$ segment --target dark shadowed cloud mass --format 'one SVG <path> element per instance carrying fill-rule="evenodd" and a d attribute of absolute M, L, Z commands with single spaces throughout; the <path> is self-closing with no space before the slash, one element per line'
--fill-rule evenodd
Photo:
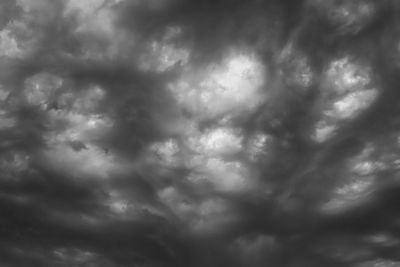
<path fill-rule="evenodd" d="M 399 4 L 394 0 L 298 0 L 213 0 L 2 0 L 0 4 L 0 266 L 9 267 L 217 267 L 306 266 L 391 267 L 400 266 L 400 178 L 400 119 L 399 98 L 400 49 Z"/>

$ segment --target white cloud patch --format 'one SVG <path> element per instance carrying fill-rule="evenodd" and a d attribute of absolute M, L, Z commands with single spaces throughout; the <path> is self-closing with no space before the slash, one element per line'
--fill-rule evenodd
<path fill-rule="evenodd" d="M 195 127 L 185 130 L 187 130 L 180 142 L 174 139 L 166 140 L 162 142 L 157 142 L 150 145 L 149 150 L 155 154 L 161 164 L 167 166 L 184 166 L 197 171 L 187 177 L 187 181 L 194 187 L 206 184 L 210 185 L 217 190 L 227 192 L 240 192 L 252 188 L 254 185 L 250 178 L 250 171 L 244 164 L 237 160 L 227 160 L 227 158 L 243 151 L 243 137 L 238 129 L 226 127 L 220 127 L 210 128 L 202 132 Z"/>
<path fill-rule="evenodd" d="M 6 130 L 16 126 L 17 122 L 17 121 L 14 115 L 8 110 L 6 104 L 6 100 L 10 94 L 11 93 L 6 90 L 0 84 L 0 130 Z"/>
<path fill-rule="evenodd" d="M 247 142 L 246 147 L 246 152 L 250 160 L 254 162 L 263 159 L 267 158 L 266 157 L 269 153 L 270 146 L 275 142 L 274 137 L 271 136 L 267 134 L 261 133 L 257 133 L 252 136 L 251 136 Z"/>
<path fill-rule="evenodd" d="M 0 103 L 4 102 L 6 100 L 10 93 L 0 84 Z"/>
<path fill-rule="evenodd" d="M 339 212 L 355 205 L 362 203 L 371 193 L 374 189 L 376 179 L 375 172 L 383 167 L 384 167 L 379 161 L 373 161 L 375 149 L 372 145 L 368 144 L 359 154 L 347 160 L 344 171 L 345 171 L 344 178 L 342 180 L 333 190 L 331 198 L 328 202 L 323 205 L 322 210 L 325 212 Z"/>
<path fill-rule="evenodd" d="M 212 65 L 205 69 L 198 70 L 192 69 L 188 69 L 177 82 L 169 85 L 169 88 L 179 104 L 187 109 L 197 117 L 202 118 L 211 118 L 231 112 L 245 112 L 251 110 L 263 102 L 263 96 L 261 89 L 265 81 L 265 70 L 263 66 L 254 55 L 235 51 L 230 54 L 219 64 Z"/>
<path fill-rule="evenodd" d="M 325 73 L 324 86 L 327 90 L 331 90 L 335 91 L 339 94 L 347 93 L 356 91 L 364 89 L 372 82 L 371 73 L 372 72 L 370 68 L 355 62 L 348 57 L 344 57 L 339 59 L 332 61 Z"/>
<path fill-rule="evenodd" d="M 129 203 L 127 201 L 121 200 L 114 200 L 108 205 L 110 205 L 110 209 L 114 212 L 119 214 L 121 213 L 125 213 L 129 206 L 128 207 Z"/>
<path fill-rule="evenodd" d="M 315 79 L 315 75 L 312 69 L 308 58 L 303 54 L 298 51 L 295 51 L 293 45 L 289 45 L 283 49 L 278 58 L 278 59 L 281 64 L 281 72 L 282 77 L 288 85 L 294 86 L 297 88 L 302 88 L 305 92 L 312 85 Z"/>
<path fill-rule="evenodd" d="M 53 5 L 48 5 L 49 10 L 39 8 L 39 9 L 32 13 L 31 11 L 25 11 L 22 15 L 15 18 L 9 22 L 7 24 L 0 32 L 0 56 L 12 59 L 21 59 L 32 54 L 38 47 L 39 42 L 43 35 L 43 30 L 33 26 L 42 21 L 43 24 L 47 23 L 51 18 L 45 18 L 55 13 L 51 9 Z M 37 1 L 29 1 L 33 3 Z M 37 2 L 40 3 L 40 0 Z"/>
<path fill-rule="evenodd" d="M 359 112 L 364 110 L 371 106 L 371 105 L 376 99 L 378 95 L 378 91 L 375 89 L 371 89 L 369 90 L 365 90 L 347 94 L 346 96 L 337 101 L 333 103 L 333 106 L 331 110 L 326 111 L 326 115 L 340 119 L 344 119 L 351 118 L 358 114 Z"/>
<path fill-rule="evenodd" d="M 363 179 L 359 179 L 352 181 L 349 183 L 341 187 L 336 190 L 337 194 L 345 196 L 347 196 L 350 198 L 356 197 L 361 193 L 365 192 L 368 188 L 370 188 L 373 183 L 373 177 L 366 177 Z"/>
<path fill-rule="evenodd" d="M 60 105 L 65 109 L 50 109 L 47 113 L 48 121 L 48 125 L 52 130 L 47 133 L 44 138 L 48 146 L 41 154 L 43 160 L 52 168 L 69 173 L 73 176 L 82 177 L 89 177 L 108 178 L 109 174 L 121 168 L 121 161 L 99 144 L 100 140 L 112 129 L 113 123 L 111 119 L 104 114 L 98 113 L 93 113 L 97 106 L 104 96 L 104 92 L 100 87 L 94 86 L 78 93 L 69 91 L 63 93 L 55 97 L 59 101 L 59 97 L 65 97 L 64 93 L 71 98 L 69 103 L 64 106 Z"/>
<path fill-rule="evenodd" d="M 337 126 L 333 124 L 329 124 L 327 121 L 321 120 L 316 125 L 316 126 L 312 135 L 312 139 L 317 142 L 320 143 L 327 141 L 330 138 L 334 135 L 336 130 L 337 130 Z"/>
<path fill-rule="evenodd" d="M 340 2 L 332 0 L 311 0 L 310 3 L 317 6 L 319 10 L 323 12 L 323 16 L 327 18 L 331 24 L 336 26 L 339 32 L 344 33 L 356 34 L 357 33 L 364 28 L 371 22 L 373 21 L 376 16 L 378 7 L 375 1 L 366 0 L 356 1 L 340 1 Z"/>
<path fill-rule="evenodd" d="M 189 111 L 193 116 L 190 123 L 180 129 L 181 141 L 179 145 L 171 141 L 153 144 L 152 148 L 160 155 L 164 162 L 179 162 L 194 170 L 185 180 L 189 185 L 200 190 L 203 188 L 231 193 L 242 193 L 256 188 L 256 181 L 251 176 L 249 168 L 239 160 L 231 159 L 245 150 L 243 133 L 239 129 L 231 127 L 228 123 L 220 121 L 220 125 L 214 125 L 201 130 L 197 122 L 203 119 L 210 119 L 218 116 L 233 117 L 237 114 L 250 111 L 264 101 L 264 94 L 261 87 L 265 84 L 265 68 L 257 59 L 255 55 L 239 51 L 232 51 L 219 63 L 215 63 L 203 69 L 197 69 L 187 66 L 182 75 L 176 82 L 169 84 L 168 88 L 176 100 L 178 105 Z M 249 153 L 259 154 L 268 141 L 261 135 L 254 143 Z M 182 208 L 191 210 L 193 204 L 176 204 Z"/>
<path fill-rule="evenodd" d="M 150 146 L 150 150 L 154 152 L 159 159 L 160 159 L 162 164 L 169 166 L 177 166 L 182 161 L 181 157 L 180 148 L 178 142 L 172 139 L 163 142 L 159 142 L 155 143 Z"/>
<path fill-rule="evenodd" d="M 242 141 L 243 137 L 238 130 L 231 128 L 222 127 L 210 129 L 196 136 L 189 138 L 188 142 L 188 146 L 195 151 L 202 154 L 211 156 L 216 155 L 226 155 L 238 153 L 242 150 Z"/>
<path fill-rule="evenodd" d="M 188 63 L 190 55 L 190 51 L 186 48 L 178 46 L 174 44 L 161 41 L 154 41 L 149 44 L 147 51 L 140 58 L 138 63 L 139 69 L 146 71 L 151 71 L 162 72 L 166 71 L 172 67 L 179 65 L 180 66 L 186 65 Z"/>
<path fill-rule="evenodd" d="M 17 120 L 13 117 L 5 115 L 0 113 L 0 130 L 6 130 L 12 128 L 17 125 Z"/>
<path fill-rule="evenodd" d="M 176 188 L 171 186 L 164 188 L 157 193 L 162 202 L 166 204 L 172 211 L 177 216 L 185 221 L 189 219 L 194 213 L 196 209 L 197 204 L 186 196 Z"/>
<path fill-rule="evenodd" d="M 35 106 L 39 106 L 44 109 L 46 109 L 50 103 L 54 98 L 57 90 L 59 90 L 63 84 L 63 79 L 55 75 L 48 73 L 40 73 L 26 79 L 24 85 L 24 96 L 26 101 L 30 104 Z"/>
<path fill-rule="evenodd" d="M 49 264 L 49 266 L 89 266 L 110 267 L 117 266 L 103 255 L 98 254 L 94 251 L 73 247 L 59 247 L 52 250 L 51 253 L 45 253 L 42 251 L 38 254 L 44 256 L 46 260 L 46 264 Z"/>
<path fill-rule="evenodd" d="M 61 260 L 66 261 L 77 264 L 81 264 L 87 262 L 95 257 L 95 254 L 91 252 L 78 249 L 59 248 L 53 251 L 54 255 Z"/>
<path fill-rule="evenodd" d="M 104 89 L 98 86 L 94 85 L 92 85 L 76 95 L 75 101 L 73 103 L 72 110 L 83 113 L 92 112 L 94 112 L 99 106 L 99 105 L 106 95 L 106 93 Z"/>
<path fill-rule="evenodd" d="M 379 233 L 369 235 L 365 237 L 365 240 L 375 245 L 383 245 L 387 247 L 396 246 L 397 246 L 400 244 L 400 240 L 398 238 L 387 233 L 381 232 L 377 232 Z"/>
<path fill-rule="evenodd" d="M 138 211 L 138 207 L 142 205 L 131 200 L 127 194 L 120 189 L 110 190 L 110 191 L 106 200 L 104 204 L 109 210 L 110 214 L 113 218 L 120 219 L 140 219 L 141 217 Z"/>
<path fill-rule="evenodd" d="M 11 30 L 7 27 L 0 31 L 0 56 L 4 56 L 12 58 L 19 58 L 23 56 L 23 52 L 18 45 L 18 42 L 12 34 Z"/>
<path fill-rule="evenodd" d="M 59 111 L 50 111 L 49 114 L 50 119 L 55 126 L 59 123 L 65 123 L 67 127 L 63 127 L 60 129 L 55 129 L 46 136 L 46 139 L 50 145 L 51 144 L 62 142 L 78 141 L 87 142 L 91 142 L 96 141 L 102 136 L 112 129 L 112 121 L 108 118 L 100 114 L 96 115 L 84 115 L 76 113 Z"/>
<path fill-rule="evenodd" d="M 379 97 L 379 90 L 376 88 L 377 84 L 372 75 L 372 71 L 369 66 L 353 60 L 349 57 L 344 57 L 331 62 L 323 76 L 322 89 L 320 103 L 316 106 L 318 114 L 322 114 L 316 124 L 311 137 L 314 141 L 321 143 L 326 141 L 333 137 L 337 130 L 347 121 L 358 116 L 372 106 Z"/>

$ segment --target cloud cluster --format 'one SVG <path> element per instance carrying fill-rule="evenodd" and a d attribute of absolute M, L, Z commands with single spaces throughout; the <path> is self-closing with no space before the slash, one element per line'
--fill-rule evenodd
<path fill-rule="evenodd" d="M 392 18 L 386 22 L 379 16 L 398 13 L 390 1 L 381 4 L 366 0 L 336 1 L 270 1 L 180 1 L 101 0 L 79 1 L 20 0 L 0 2 L 0 242 L 0 266 L 95 266 L 106 267 L 129 266 L 322 266 L 396 266 L 399 245 L 397 212 L 398 196 L 399 145 L 397 91 L 396 60 L 386 61 L 388 54 L 381 43 L 389 40 L 387 30 L 396 28 Z"/>

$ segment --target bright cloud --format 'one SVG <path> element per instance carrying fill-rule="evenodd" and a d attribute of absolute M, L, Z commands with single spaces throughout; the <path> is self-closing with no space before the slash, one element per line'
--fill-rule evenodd
<path fill-rule="evenodd" d="M 372 82 L 371 73 L 371 69 L 365 66 L 358 64 L 350 59 L 349 57 L 345 57 L 332 61 L 327 70 L 325 74 L 325 85 L 328 89 L 333 90 L 340 94 L 342 93 L 346 93 L 364 89 Z"/>
<path fill-rule="evenodd" d="M 188 49 L 175 46 L 176 45 L 155 41 L 153 41 L 149 46 L 147 53 L 146 53 L 140 57 L 138 65 L 141 70 L 148 71 L 164 72 L 177 64 L 182 65 L 188 64 L 190 53 Z"/>
<path fill-rule="evenodd" d="M 246 111 L 251 110 L 261 103 L 263 98 L 261 88 L 265 81 L 265 70 L 262 64 L 258 61 L 254 55 L 237 52 L 226 57 L 220 64 L 214 64 L 203 70 L 187 70 L 176 83 L 170 84 L 169 88 L 175 97 L 179 104 L 192 112 L 196 117 L 205 118 L 210 118 L 230 112 Z"/>
<path fill-rule="evenodd" d="M 331 62 L 323 76 L 321 100 L 318 106 L 318 113 L 322 111 L 322 115 L 320 119 L 316 124 L 312 135 L 312 139 L 317 142 L 324 142 L 333 136 L 343 123 L 356 117 L 372 106 L 379 96 L 379 91 L 375 86 L 377 85 L 372 76 L 372 71 L 369 66 L 355 61 L 348 57 L 344 57 Z"/>
<path fill-rule="evenodd" d="M 18 58 L 22 56 L 23 55 L 23 51 L 19 48 L 17 40 L 13 37 L 9 28 L 6 28 L 0 31 L 0 56 L 5 56 L 13 58 Z"/>
<path fill-rule="evenodd" d="M 251 161 L 257 161 L 263 158 L 265 159 L 265 156 L 267 156 L 269 147 L 274 141 L 273 137 L 269 135 L 261 133 L 257 133 L 252 136 L 249 139 L 246 145 L 246 153 Z"/>
<path fill-rule="evenodd" d="M 354 116 L 360 111 L 364 110 L 370 106 L 378 96 L 378 93 L 376 89 L 372 89 L 368 90 L 360 91 L 348 94 L 344 97 L 338 101 L 334 102 L 332 110 L 327 111 L 327 115 L 341 119 L 350 118 Z"/>
<path fill-rule="evenodd" d="M 49 104 L 54 98 L 56 91 L 60 89 L 63 83 L 63 79 L 55 75 L 48 73 L 40 73 L 26 79 L 24 85 L 24 92 L 25 100 L 30 104 L 35 106 L 39 106 L 44 109 L 48 107 Z"/>
<path fill-rule="evenodd" d="M 189 147 L 195 151 L 209 155 L 222 155 L 233 154 L 242 151 L 242 138 L 241 134 L 237 130 L 230 128 L 221 127 L 208 130 L 198 136 L 194 136 L 188 139 L 188 143 Z"/>

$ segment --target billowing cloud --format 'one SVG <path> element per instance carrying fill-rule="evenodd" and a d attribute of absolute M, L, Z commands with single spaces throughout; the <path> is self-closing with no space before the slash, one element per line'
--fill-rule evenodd
<path fill-rule="evenodd" d="M 0 252 L 0 266 L 93 266 L 106 267 L 129 266 L 163 267 L 172 266 L 354 266 L 397 266 L 398 236 L 398 188 L 400 164 L 397 62 L 397 21 L 398 5 L 393 1 L 374 2 L 367 0 L 331 1 L 209 1 L 80 0 L 51 1 L 7 0 L 0 3 Z"/>
<path fill-rule="evenodd" d="M 265 82 L 266 71 L 262 64 L 252 55 L 245 52 L 237 51 L 233 50 L 221 63 L 208 66 L 205 70 L 188 69 L 188 73 L 175 83 L 172 83 L 169 87 L 180 105 L 199 118 L 211 118 L 231 112 L 235 113 L 240 111 L 247 112 L 252 110 L 262 103 L 263 99 L 263 94 L 262 87 Z"/>
<path fill-rule="evenodd" d="M 369 108 L 379 96 L 379 89 L 375 87 L 377 84 L 372 75 L 372 71 L 370 67 L 352 61 L 346 57 L 332 61 L 329 65 L 325 73 L 321 90 L 322 98 L 320 106 L 317 108 L 323 110 L 322 118 L 317 122 L 315 131 L 313 137 L 316 142 L 324 142 L 334 135 L 335 133 L 345 121 L 356 117 Z"/>

